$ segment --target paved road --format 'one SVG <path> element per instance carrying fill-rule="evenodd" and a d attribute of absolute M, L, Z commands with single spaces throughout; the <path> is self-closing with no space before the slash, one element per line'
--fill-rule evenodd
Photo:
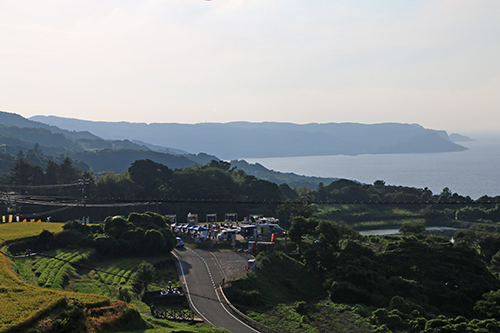
<path fill-rule="evenodd" d="M 175 249 L 174 251 L 180 261 L 182 271 L 192 303 L 197 311 L 205 321 L 220 328 L 226 329 L 234 333 L 251 333 L 260 332 L 240 321 L 235 317 L 224 307 L 220 301 L 220 297 L 217 292 L 216 287 L 222 280 L 224 276 L 214 257 L 208 251 L 200 250 L 191 250 L 187 248 L 183 249 Z"/>

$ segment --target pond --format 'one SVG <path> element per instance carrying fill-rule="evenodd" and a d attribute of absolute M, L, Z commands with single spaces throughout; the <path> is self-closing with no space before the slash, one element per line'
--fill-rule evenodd
<path fill-rule="evenodd" d="M 399 228 L 390 228 L 386 229 L 376 229 L 359 231 L 360 235 L 364 236 L 373 235 L 380 235 L 378 236 L 387 235 L 395 235 L 399 234 Z M 452 232 L 459 230 L 458 228 L 449 227 L 445 226 L 434 226 L 430 227 L 426 227 L 426 231 L 433 233 L 438 232 L 449 232 L 454 231 Z"/>

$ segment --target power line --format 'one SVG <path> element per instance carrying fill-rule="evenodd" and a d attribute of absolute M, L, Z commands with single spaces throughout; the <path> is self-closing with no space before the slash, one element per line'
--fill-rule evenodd
<path fill-rule="evenodd" d="M 17 214 L 15 215 L 20 217 L 18 218 L 32 218 L 41 216 L 45 216 L 53 214 L 73 208 L 71 207 L 60 207 L 62 208 L 55 209 L 48 211 L 39 212 L 33 213 Z"/>
<path fill-rule="evenodd" d="M 56 188 L 71 187 L 76 186 L 80 186 L 83 184 L 80 182 L 76 183 L 65 184 L 47 185 L 16 185 L 0 184 L 0 188 L 25 189 L 45 189 Z"/>
<path fill-rule="evenodd" d="M 125 205 L 142 204 L 169 203 L 213 204 L 266 204 L 277 205 L 291 202 L 285 199 L 273 200 L 240 199 L 196 198 L 138 198 L 134 199 L 117 197 L 109 198 L 93 197 L 95 198 L 86 198 L 86 202 L 98 201 L 111 202 L 116 202 L 125 201 Z M 479 202 L 475 201 L 467 202 L 445 201 L 434 202 L 432 201 L 387 201 L 383 200 L 379 201 L 349 200 L 333 200 L 323 201 L 309 200 L 308 204 L 327 205 L 424 205 L 489 205 L 500 204 L 497 200 L 485 202 Z M 76 197 L 40 196 L 36 196 L 4 195 L 0 200 L 7 201 L 12 201 L 44 205 L 82 205 L 82 198 Z M 53 200 L 65 200 L 78 201 L 78 203 L 62 203 Z M 87 203 L 87 205 L 95 205 L 95 207 L 102 207 L 103 203 Z M 117 203 L 110 205 L 121 205 Z"/>

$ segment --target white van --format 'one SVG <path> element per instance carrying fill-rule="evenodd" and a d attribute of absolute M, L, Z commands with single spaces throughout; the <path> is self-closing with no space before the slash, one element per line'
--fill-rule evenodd
<path fill-rule="evenodd" d="M 257 231 L 260 236 L 271 236 L 272 233 L 275 233 L 275 236 L 280 236 L 284 234 L 284 229 L 283 229 L 277 224 L 271 224 L 265 223 L 267 224 L 258 224 L 257 227 Z"/>
<path fill-rule="evenodd" d="M 233 237 L 236 237 L 236 234 L 237 230 L 235 229 L 226 229 L 228 230 L 223 230 L 222 232 L 218 234 L 217 238 L 219 241 L 232 240 Z"/>

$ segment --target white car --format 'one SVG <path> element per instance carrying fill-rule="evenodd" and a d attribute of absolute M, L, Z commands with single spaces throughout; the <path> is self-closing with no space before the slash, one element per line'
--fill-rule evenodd
<path fill-rule="evenodd" d="M 237 230 L 235 229 L 226 229 L 228 230 L 223 230 L 217 237 L 218 240 L 220 241 L 231 240 L 233 236 L 236 237 Z"/>

